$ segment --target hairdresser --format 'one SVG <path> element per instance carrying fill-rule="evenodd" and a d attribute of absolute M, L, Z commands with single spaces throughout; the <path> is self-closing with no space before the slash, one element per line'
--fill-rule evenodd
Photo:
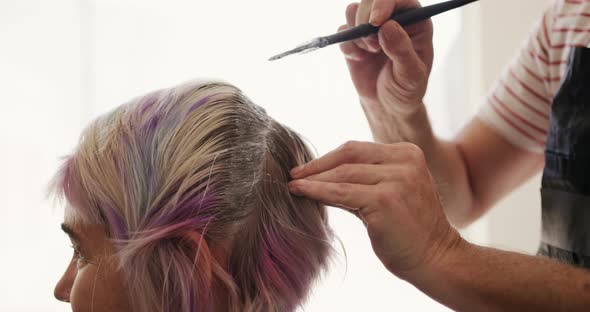
<path fill-rule="evenodd" d="M 395 11 L 421 5 L 415 0 L 368 0 L 347 7 L 347 24 L 342 29 L 369 22 L 382 26 L 378 36 L 344 44 L 342 48 L 363 108 L 377 143 L 350 142 L 322 157 L 292 171 L 291 192 L 355 212 L 365 224 L 375 253 L 389 271 L 450 308 L 462 311 L 590 311 L 590 177 L 590 114 L 590 14 L 590 0 L 560 0 L 553 3 L 539 20 L 537 28 L 499 82 L 478 115 L 451 141 L 440 140 L 432 131 L 423 101 L 433 58 L 431 20 L 405 28 L 387 18 Z M 542 185 L 542 240 L 537 257 L 476 246 L 462 239 L 455 229 L 469 224 L 481 216 L 501 198 L 540 170 L 544 170 Z"/>

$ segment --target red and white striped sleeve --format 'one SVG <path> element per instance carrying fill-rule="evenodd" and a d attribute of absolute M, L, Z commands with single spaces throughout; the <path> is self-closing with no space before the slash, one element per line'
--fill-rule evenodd
<path fill-rule="evenodd" d="M 561 60 L 554 61 L 550 56 L 550 39 L 547 35 L 547 30 L 552 28 L 553 17 L 555 7 L 550 7 L 546 12 L 533 32 L 511 64 L 506 69 L 489 94 L 486 103 L 480 110 L 477 116 L 488 125 L 514 145 L 530 151 L 542 153 L 544 151 L 549 121 L 552 92 L 552 85 L 560 80 L 559 74 L 552 76 L 551 67 L 557 67 L 558 71 L 561 64 Z"/>

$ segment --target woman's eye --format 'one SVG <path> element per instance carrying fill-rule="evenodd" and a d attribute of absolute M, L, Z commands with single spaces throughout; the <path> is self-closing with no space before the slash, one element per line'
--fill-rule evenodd
<path fill-rule="evenodd" d="M 78 268 L 89 262 L 86 259 L 75 246 L 71 246 L 73 250 L 73 260 L 75 260 Z"/>

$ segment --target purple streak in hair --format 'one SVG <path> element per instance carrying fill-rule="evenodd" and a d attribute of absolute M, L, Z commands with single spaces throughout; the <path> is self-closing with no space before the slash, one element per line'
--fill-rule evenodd
<path fill-rule="evenodd" d="M 148 218 L 158 218 L 151 221 L 152 226 L 159 227 L 171 225 L 185 221 L 190 220 L 194 227 L 202 227 L 213 220 L 214 216 L 208 211 L 218 203 L 218 197 L 212 193 L 204 194 L 199 193 L 191 196 L 186 196 L 177 203 L 175 208 L 162 215 L 159 209 L 150 212 Z"/>
<path fill-rule="evenodd" d="M 158 101 L 158 97 L 159 99 L 158 93 L 154 92 L 154 93 L 144 98 L 142 103 L 140 104 L 142 107 L 140 112 L 142 115 L 146 113 L 150 108 L 154 106 L 154 104 Z"/>
<path fill-rule="evenodd" d="M 152 131 L 157 128 L 161 117 L 161 113 L 159 109 L 152 109 L 158 101 L 160 97 L 159 92 L 154 93 L 149 95 L 144 98 L 142 103 L 140 104 L 141 108 L 140 113 L 142 115 L 148 115 L 148 118 L 144 125 L 147 131 Z"/>
<path fill-rule="evenodd" d="M 149 119 L 146 124 L 147 130 L 149 131 L 153 131 L 158 127 L 160 119 L 160 117 L 158 114 L 154 113 Z"/>
<path fill-rule="evenodd" d="M 211 95 L 207 96 L 204 96 L 206 97 L 200 99 L 191 106 L 188 112 L 189 114 L 191 113 L 198 108 L 204 104 L 208 102 L 211 97 Z"/>
<path fill-rule="evenodd" d="M 190 291 L 189 294 L 189 305 L 190 311 L 197 311 L 197 307 L 195 297 L 193 291 Z"/>
<path fill-rule="evenodd" d="M 122 240 L 127 240 L 128 238 L 127 232 L 127 228 L 122 219 L 113 208 L 105 208 L 104 210 L 105 216 L 109 225 L 113 232 L 114 238 Z"/>

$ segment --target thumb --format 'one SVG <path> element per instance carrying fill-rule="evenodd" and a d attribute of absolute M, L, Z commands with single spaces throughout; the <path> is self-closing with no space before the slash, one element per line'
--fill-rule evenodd
<path fill-rule="evenodd" d="M 391 20 L 384 24 L 379 31 L 379 42 L 384 52 L 393 63 L 393 78 L 400 88 L 412 93 L 417 91 L 423 88 L 426 82 L 428 76 L 426 66 L 417 53 L 407 32 L 396 22 Z"/>

